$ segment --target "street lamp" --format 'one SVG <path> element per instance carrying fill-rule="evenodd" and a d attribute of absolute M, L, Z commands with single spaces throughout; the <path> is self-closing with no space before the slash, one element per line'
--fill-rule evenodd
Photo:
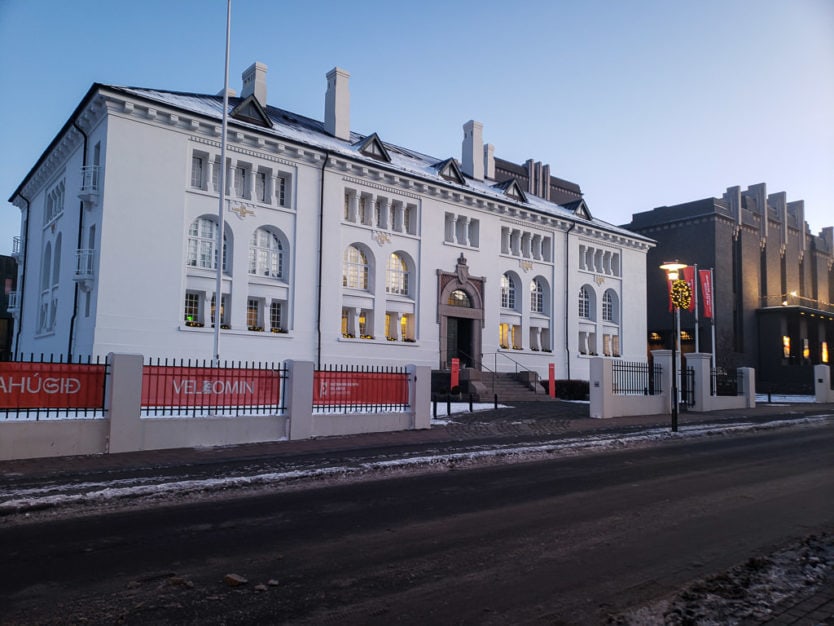
<path fill-rule="evenodd" d="M 672 345 L 672 373 L 671 428 L 672 432 L 678 432 L 678 396 L 677 373 L 677 345 L 679 329 L 679 316 L 681 308 L 688 308 L 691 292 L 687 282 L 679 278 L 681 270 L 688 266 L 676 260 L 664 262 L 659 268 L 666 272 L 671 291 L 670 298 L 674 310 L 673 323 L 674 334 Z"/>

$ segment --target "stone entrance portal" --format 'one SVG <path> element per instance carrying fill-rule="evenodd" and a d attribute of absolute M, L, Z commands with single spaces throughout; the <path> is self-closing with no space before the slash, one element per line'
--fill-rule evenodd
<path fill-rule="evenodd" d="M 461 364 L 481 370 L 481 351 L 484 314 L 483 309 L 483 291 L 485 279 L 481 277 L 470 277 L 466 259 L 461 252 L 455 272 L 444 272 L 438 269 L 438 311 L 440 354 L 439 369 L 450 369 L 452 358 L 460 358 Z"/>

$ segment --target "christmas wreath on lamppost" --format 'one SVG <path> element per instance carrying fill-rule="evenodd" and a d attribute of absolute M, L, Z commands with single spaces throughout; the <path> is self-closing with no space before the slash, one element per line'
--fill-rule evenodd
<path fill-rule="evenodd" d="M 671 289 L 671 297 L 673 305 L 678 309 L 687 310 L 690 308 L 692 297 L 692 291 L 687 281 L 683 279 L 678 279 L 673 281 Z"/>

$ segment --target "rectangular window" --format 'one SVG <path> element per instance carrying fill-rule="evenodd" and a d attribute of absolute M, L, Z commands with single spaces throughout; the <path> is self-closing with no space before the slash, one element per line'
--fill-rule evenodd
<path fill-rule="evenodd" d="M 276 180 L 276 193 L 278 205 L 282 207 L 288 207 L 288 179 L 284 176 L 278 176 Z"/>
<path fill-rule="evenodd" d="M 270 307 L 270 328 L 272 332 L 279 332 L 284 330 L 283 319 L 282 303 L 277 301 L 272 301 Z"/>
<path fill-rule="evenodd" d="M 256 195 L 255 200 L 266 203 L 268 201 L 267 186 L 267 173 L 263 171 L 257 172 L 255 181 L 256 185 Z"/>
<path fill-rule="evenodd" d="M 403 220 L 404 226 L 405 231 L 409 234 L 414 235 L 416 234 L 416 206 L 412 205 L 407 205 L 404 209 L 404 216 Z"/>
<path fill-rule="evenodd" d="M 345 221 L 351 221 L 350 210 L 351 194 L 349 191 L 345 191 L 344 198 L 344 215 L 343 217 Z"/>
<path fill-rule="evenodd" d="M 228 306 L 229 298 L 229 294 L 222 294 L 221 298 L 220 317 L 221 328 L 229 328 L 229 322 L 230 314 L 229 316 L 230 307 Z M 211 319 L 213 324 L 215 320 L 215 305 L 216 299 L 214 295 L 212 295 L 211 306 Z"/>
<path fill-rule="evenodd" d="M 192 157 L 191 180 L 191 187 L 197 189 L 203 189 L 204 166 L 205 162 L 203 157 L 195 155 Z"/>
<path fill-rule="evenodd" d="M 187 326 L 203 326 L 201 315 L 201 293 L 188 291 L 185 295 L 184 312 L 184 321 Z"/>
<path fill-rule="evenodd" d="M 256 298 L 248 298 L 247 303 L 247 328 L 251 331 L 263 331 L 263 326 L 261 322 L 261 301 Z"/>
<path fill-rule="evenodd" d="M 211 172 L 212 180 L 212 187 L 214 191 L 219 191 L 220 164 L 219 159 L 214 161 L 212 165 L 212 174 Z"/>
<path fill-rule="evenodd" d="M 234 190 L 234 196 L 241 198 L 246 198 L 246 169 L 243 167 L 237 166 L 233 168 Z"/>

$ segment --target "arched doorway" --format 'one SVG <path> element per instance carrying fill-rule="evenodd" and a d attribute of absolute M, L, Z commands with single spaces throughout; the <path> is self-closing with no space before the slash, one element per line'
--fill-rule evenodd
<path fill-rule="evenodd" d="M 469 276 L 466 258 L 461 253 L 455 272 L 446 272 L 438 271 L 438 309 L 440 357 L 440 369 L 449 369 L 452 358 L 459 358 L 463 365 L 480 369 L 483 322 L 483 277 L 477 278 Z"/>

